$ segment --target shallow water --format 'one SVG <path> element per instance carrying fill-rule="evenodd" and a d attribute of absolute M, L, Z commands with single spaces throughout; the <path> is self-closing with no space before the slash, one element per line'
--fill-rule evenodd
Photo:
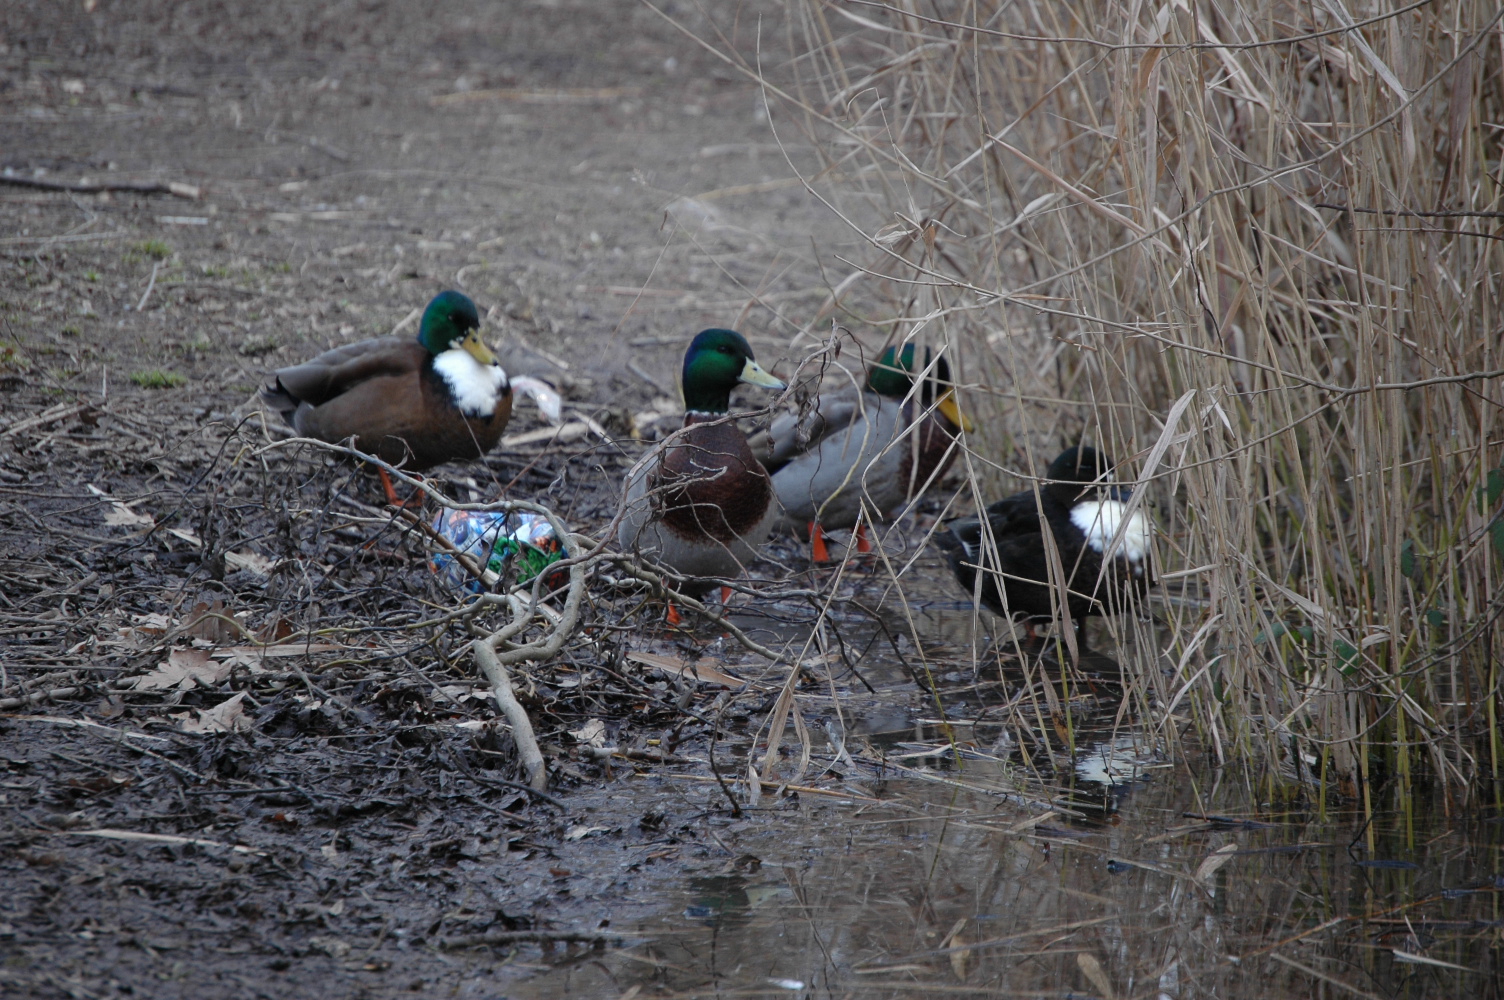
<path fill-rule="evenodd" d="M 662 901 L 656 917 L 612 929 L 633 935 L 621 948 L 557 951 L 546 970 L 507 989 L 515 997 L 1152 997 L 1157 998 L 1484 997 L 1504 995 L 1497 952 L 1504 929 L 1500 849 L 1504 826 L 1488 812 L 1449 816 L 1440 801 L 1380 812 L 1366 826 L 1353 803 L 1273 805 L 1240 766 L 1211 767 L 1209 755 L 1179 747 L 1191 764 L 1174 764 L 1160 744 L 1122 721 L 1112 729 L 1116 697 L 1077 704 L 1073 753 L 1013 722 L 935 725 L 933 699 L 917 694 L 889 644 L 872 643 L 859 665 L 874 694 L 848 675 L 831 697 L 812 696 L 805 710 L 816 749 L 806 784 L 826 794 L 767 795 L 742 818 L 714 814 L 705 820 L 722 850 L 646 889 Z M 953 721 L 1008 696 L 1017 674 L 979 685 L 979 672 L 934 658 L 957 682 L 944 706 Z M 961 638 L 972 618 L 967 606 L 941 603 L 922 609 L 921 635 Z M 1085 703 L 1107 710 L 1095 732 Z M 652 787 L 667 779 L 647 774 L 637 779 Z M 836 761 L 837 743 L 856 759 Z"/>
<path fill-rule="evenodd" d="M 1032 811 L 1000 798 L 923 780 L 890 780 L 882 802 L 805 802 L 791 812 L 722 823 L 721 838 L 736 855 L 663 891 L 661 914 L 627 930 L 641 937 L 625 948 L 581 954 L 511 991 L 516 996 L 756 996 L 923 997 L 952 996 L 1482 997 L 1499 995 L 1501 823 L 1392 813 L 1375 818 L 1370 838 L 1350 814 L 1328 818 L 1260 808 L 1243 787 L 1209 784 L 1186 770 L 1159 767 L 1130 788 L 1099 791 L 1112 808 L 1077 817 Z"/>

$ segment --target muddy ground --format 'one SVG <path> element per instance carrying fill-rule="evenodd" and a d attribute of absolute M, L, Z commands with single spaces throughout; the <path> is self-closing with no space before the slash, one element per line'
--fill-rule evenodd
<path fill-rule="evenodd" d="M 789 127 L 776 144 L 759 91 L 644 5 L 587 2 L 93 3 L 14 0 L 0 8 L 0 167 L 12 178 L 80 185 L 177 184 L 161 193 L 0 187 L 0 720 L 0 982 L 15 997 L 498 995 L 532 970 L 580 960 L 657 909 L 658 885 L 757 867 L 737 841 L 772 812 L 824 810 L 818 794 L 772 798 L 736 817 L 706 764 L 712 752 L 745 771 L 749 719 L 762 720 L 780 677 L 738 696 L 665 678 L 624 659 L 629 648 L 715 661 L 755 676 L 760 662 L 707 629 L 660 636 L 656 610 L 632 594 L 603 591 L 589 610 L 590 634 L 522 685 L 554 776 L 547 796 L 529 795 L 457 628 L 426 623 L 460 599 L 431 578 L 422 544 L 384 514 L 371 481 L 323 455 L 273 449 L 243 406 L 268 370 L 333 345 L 402 328 L 435 291 L 457 286 L 475 297 L 509 371 L 547 376 L 564 391 L 569 419 L 591 418 L 603 430 L 559 448 L 523 444 L 439 472 L 439 484 L 464 500 L 510 495 L 546 502 L 586 533 L 606 524 L 647 412 L 672 410 L 673 374 L 688 336 L 708 324 L 744 329 L 764 360 L 786 370 L 825 296 L 818 265 L 856 241 L 791 178 L 820 164 Z M 692 5 L 665 7 L 688 28 L 750 55 L 786 62 L 776 5 L 717 6 L 714 26 Z M 892 597 L 875 579 L 856 579 L 830 626 L 853 660 L 874 643 L 913 652 L 867 615 Z M 812 603 L 795 594 L 742 618 L 764 641 L 796 634 Z M 625 755 L 600 762 L 571 734 L 595 718 Z M 780 542 L 763 576 L 810 583 L 793 543 Z M 811 783 L 868 796 L 882 786 L 834 768 Z M 903 676 L 881 704 L 901 717 L 920 699 Z M 543 931 L 601 932 L 604 944 L 537 941 Z M 832 692 L 868 697 L 867 679 L 840 668 Z M 510 434 L 543 427 L 535 410 L 519 407 Z"/>

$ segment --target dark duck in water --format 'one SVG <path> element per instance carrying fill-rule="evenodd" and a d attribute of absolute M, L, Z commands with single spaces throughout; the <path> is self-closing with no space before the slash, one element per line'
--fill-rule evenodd
<path fill-rule="evenodd" d="M 1150 561 L 1151 523 L 1142 509 L 1129 512 L 1127 491 L 1105 482 L 1113 463 L 1090 447 L 1069 448 L 1052 462 L 1037 495 L 1030 489 L 989 504 L 984 517 L 958 518 L 936 537 L 960 583 L 987 608 L 1002 617 L 1027 616 L 1028 620 L 1057 618 L 1061 604 L 1059 592 L 1050 586 L 1048 546 L 1053 541 L 1067 585 L 1065 606 L 1076 624 L 1078 652 L 1087 650 L 1085 626 L 1087 616 L 1121 613 L 1154 584 Z"/>

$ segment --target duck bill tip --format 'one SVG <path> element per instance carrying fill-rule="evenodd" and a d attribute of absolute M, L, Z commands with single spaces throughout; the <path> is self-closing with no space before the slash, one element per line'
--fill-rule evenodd
<path fill-rule="evenodd" d="M 461 343 L 461 347 L 482 365 L 494 365 L 499 364 L 498 359 L 481 338 L 478 330 L 472 330 Z"/>
<path fill-rule="evenodd" d="M 784 382 L 760 367 L 755 361 L 748 358 L 739 376 L 739 381 L 743 383 L 780 391 L 788 388 Z"/>
<path fill-rule="evenodd" d="M 975 430 L 975 424 L 961 412 L 958 406 L 953 392 L 948 392 L 937 402 L 937 407 L 950 423 L 966 433 Z"/>

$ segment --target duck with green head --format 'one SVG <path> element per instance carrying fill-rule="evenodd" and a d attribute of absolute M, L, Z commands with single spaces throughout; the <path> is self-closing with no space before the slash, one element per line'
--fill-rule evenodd
<path fill-rule="evenodd" d="M 505 371 L 479 335 L 480 319 L 474 302 L 457 291 L 444 291 L 431 300 L 423 313 L 417 338 L 380 337 L 333 349 L 303 363 L 277 370 L 260 394 L 270 408 L 278 412 L 301 435 L 333 443 L 353 439 L 354 448 L 416 473 L 449 461 L 478 459 L 497 444 L 509 421 L 514 397 Z M 389 498 L 396 502 L 385 470 L 380 471 Z"/>
<path fill-rule="evenodd" d="M 895 509 L 914 498 L 945 472 L 959 450 L 957 435 L 973 426 L 958 410 L 947 361 L 924 350 L 923 363 L 917 365 L 915 344 L 888 348 L 870 370 L 863 391 L 822 394 L 809 414 L 786 414 L 773 422 L 768 435 L 766 466 L 773 474 L 773 486 L 784 509 L 784 526 L 809 535 L 812 561 L 823 562 L 829 558 L 823 537 L 825 530 L 849 528 L 863 520 L 856 542 L 860 551 L 869 551 L 864 522 L 885 520 Z"/>
<path fill-rule="evenodd" d="M 728 329 L 708 329 L 695 336 L 686 353 L 681 375 L 686 412 L 681 435 L 653 462 L 634 474 L 628 484 L 627 506 L 620 523 L 617 541 L 623 549 L 647 554 L 688 579 L 676 588 L 697 598 L 719 581 L 738 576 L 767 536 L 777 515 L 776 502 L 768 474 L 749 448 L 745 434 L 727 417 L 731 390 L 739 383 L 780 390 L 786 385 L 759 366 L 745 337 Z"/>

